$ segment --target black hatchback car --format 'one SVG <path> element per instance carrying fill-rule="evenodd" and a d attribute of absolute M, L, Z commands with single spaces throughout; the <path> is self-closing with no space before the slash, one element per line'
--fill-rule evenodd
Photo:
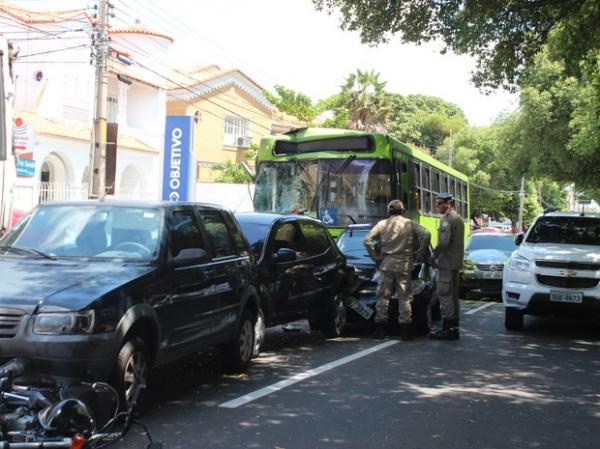
<path fill-rule="evenodd" d="M 359 323 L 372 323 L 374 319 L 379 274 L 375 265 L 364 246 L 364 240 L 372 225 L 352 225 L 337 238 L 338 246 L 347 259 L 349 265 L 354 266 L 358 283 L 353 295 L 354 299 L 346 303 L 350 310 L 348 314 L 348 321 Z M 412 286 L 413 300 L 412 304 L 413 326 L 413 332 L 421 334 L 428 332 L 431 319 L 439 318 L 439 302 L 436 297 L 436 273 L 432 267 L 424 263 L 413 263 Z M 392 327 L 397 324 L 398 308 L 398 300 L 391 300 L 389 308 L 389 322 Z M 429 256 L 424 258 L 429 261 Z"/>
<path fill-rule="evenodd" d="M 297 215 L 284 216 L 273 214 L 249 213 L 235 215 L 250 245 L 256 262 L 260 298 L 261 302 L 259 320 L 264 317 L 265 327 L 308 318 L 312 328 L 318 328 L 330 337 L 339 336 L 343 330 L 346 318 L 344 302 L 352 284 L 354 270 L 346 266 L 346 259 L 336 246 L 335 242 L 322 223 L 314 219 Z M 261 339 L 261 330 L 257 328 L 257 343 L 255 353 L 259 350 Z"/>
<path fill-rule="evenodd" d="M 249 248 L 232 215 L 213 206 L 189 203 L 156 203 L 87 201 L 45 204 L 38 207 L 29 217 L 0 241 L 0 358 L 23 356 L 32 359 L 40 374 L 63 379 L 110 380 L 127 400 L 138 384 L 146 381 L 151 365 L 162 364 L 209 346 L 219 345 L 223 350 L 224 359 L 231 370 L 242 370 L 249 364 L 252 355 L 258 300 Z"/>

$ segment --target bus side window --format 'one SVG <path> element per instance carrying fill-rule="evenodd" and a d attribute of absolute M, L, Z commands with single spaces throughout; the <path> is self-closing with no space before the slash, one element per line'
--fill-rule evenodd
<path fill-rule="evenodd" d="M 418 162 L 413 161 L 412 164 L 411 190 L 410 192 L 411 196 L 411 200 L 409 204 L 409 210 L 417 211 L 421 211 L 421 191 L 420 186 L 421 172 L 421 168 Z"/>
<path fill-rule="evenodd" d="M 421 202 L 422 212 L 427 213 L 432 213 L 432 205 L 430 185 L 430 168 L 423 164 L 421 168 Z"/>

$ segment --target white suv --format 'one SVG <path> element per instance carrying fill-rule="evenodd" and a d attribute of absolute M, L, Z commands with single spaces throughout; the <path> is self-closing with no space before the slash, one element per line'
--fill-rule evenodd
<path fill-rule="evenodd" d="M 504 266 L 502 296 L 505 307 L 505 327 L 509 330 L 521 330 L 523 326 L 523 314 L 564 316 L 575 314 L 587 316 L 600 313 L 600 214 L 548 213 L 537 218 L 526 234 L 519 234 L 515 240 L 518 246 Z"/>

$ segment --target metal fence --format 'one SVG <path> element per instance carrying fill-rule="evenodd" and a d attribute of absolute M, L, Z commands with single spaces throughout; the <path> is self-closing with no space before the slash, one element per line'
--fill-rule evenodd
<path fill-rule="evenodd" d="M 46 182 L 39 182 L 38 189 L 38 201 L 40 204 L 48 201 L 73 200 L 77 200 L 86 199 L 88 196 L 88 189 L 87 185 L 66 183 Z"/>

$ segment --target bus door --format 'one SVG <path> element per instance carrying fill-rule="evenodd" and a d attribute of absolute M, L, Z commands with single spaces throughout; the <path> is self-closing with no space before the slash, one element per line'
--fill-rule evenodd
<path fill-rule="evenodd" d="M 392 193 L 394 198 L 399 198 L 408 210 L 409 207 L 409 194 L 410 190 L 409 173 L 409 156 L 399 151 L 395 151 L 394 166 L 394 176 Z"/>

